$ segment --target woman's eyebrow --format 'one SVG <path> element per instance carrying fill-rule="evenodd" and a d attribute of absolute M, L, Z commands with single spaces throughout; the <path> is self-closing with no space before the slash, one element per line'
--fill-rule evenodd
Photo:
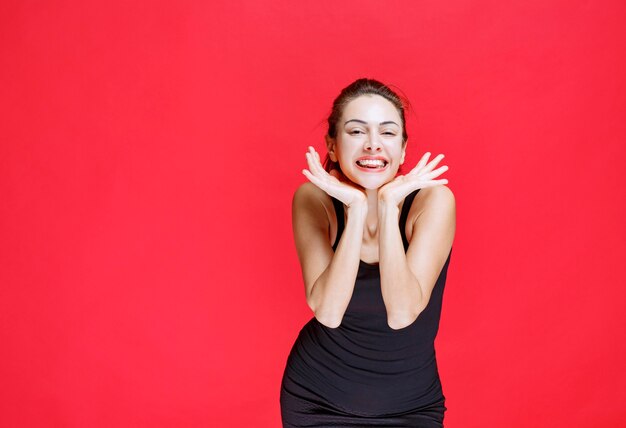
<path fill-rule="evenodd" d="M 365 121 L 357 119 L 349 119 L 351 120 L 347 120 L 344 124 L 344 126 L 350 122 L 356 122 L 361 123 L 366 125 L 369 124 Z M 393 124 L 397 126 L 399 126 L 398 124 L 392 121 L 385 121 L 378 124 L 380 125 L 380 126 L 389 124 Z"/>

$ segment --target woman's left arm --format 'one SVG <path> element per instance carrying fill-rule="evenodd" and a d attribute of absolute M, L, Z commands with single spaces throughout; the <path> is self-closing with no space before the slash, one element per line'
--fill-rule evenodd
<path fill-rule="evenodd" d="M 428 304 L 434 286 L 451 250 L 456 226 L 456 207 L 454 195 L 447 186 L 438 184 L 447 184 L 447 180 L 431 180 L 448 168 L 446 167 L 431 171 L 443 156 L 441 155 L 426 166 L 427 155 L 412 172 L 394 182 L 389 183 L 383 193 L 379 192 L 379 264 L 382 295 L 386 307 L 388 325 L 393 329 L 403 328 L 413 323 Z M 418 210 L 413 226 L 409 247 L 405 254 L 398 223 L 399 215 L 398 200 L 416 188 L 421 188 L 420 192 L 413 202 Z"/>

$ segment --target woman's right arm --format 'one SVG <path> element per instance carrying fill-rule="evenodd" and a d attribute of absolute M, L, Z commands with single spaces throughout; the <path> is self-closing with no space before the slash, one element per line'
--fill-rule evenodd
<path fill-rule="evenodd" d="M 346 210 L 347 216 L 346 226 L 334 253 L 329 242 L 329 222 L 325 207 L 321 200 L 322 190 L 307 181 L 296 190 L 292 204 L 292 223 L 296 247 L 303 275 L 307 303 L 314 313 L 317 320 L 327 327 L 335 328 L 340 325 L 352 295 L 359 266 L 362 237 L 367 210 L 366 201 L 351 204 Z"/>

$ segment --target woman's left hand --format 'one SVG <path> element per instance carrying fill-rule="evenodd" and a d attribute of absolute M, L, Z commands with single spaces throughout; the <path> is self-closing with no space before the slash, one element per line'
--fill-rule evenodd
<path fill-rule="evenodd" d="M 444 155 L 440 154 L 428 163 L 428 159 L 431 152 L 427 152 L 413 169 L 408 174 L 399 176 L 379 189 L 378 196 L 379 203 L 388 204 L 394 206 L 398 206 L 403 199 L 412 192 L 418 189 L 440 185 L 444 185 L 448 183 L 447 179 L 433 180 L 447 170 L 448 166 L 442 166 L 433 171 L 433 168 L 443 159 Z"/>

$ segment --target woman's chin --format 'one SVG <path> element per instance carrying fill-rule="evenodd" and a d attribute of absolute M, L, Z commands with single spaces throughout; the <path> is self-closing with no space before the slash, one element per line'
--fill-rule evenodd
<path fill-rule="evenodd" d="M 393 178 L 389 179 L 385 180 L 381 179 L 359 180 L 354 183 L 358 185 L 361 187 L 366 190 L 377 190 L 393 180 Z"/>
<path fill-rule="evenodd" d="M 366 190 L 376 190 L 380 189 L 383 185 L 384 184 L 373 185 L 375 184 L 368 184 L 364 185 L 361 185 L 362 188 Z"/>
<path fill-rule="evenodd" d="M 375 190 L 379 189 L 391 181 L 395 178 L 395 173 L 393 177 L 389 177 L 388 174 L 376 174 L 372 173 L 360 174 L 354 174 L 349 171 L 346 175 L 345 171 L 344 174 L 351 182 L 365 190 Z"/>

